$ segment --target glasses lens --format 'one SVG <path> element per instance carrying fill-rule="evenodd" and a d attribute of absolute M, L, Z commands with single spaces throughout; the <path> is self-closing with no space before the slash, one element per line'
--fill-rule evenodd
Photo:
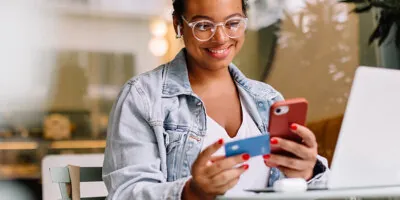
<path fill-rule="evenodd" d="M 204 21 L 206 22 L 199 22 L 193 27 L 193 31 L 195 36 L 196 37 L 201 40 L 207 40 L 211 38 L 213 34 L 215 27 L 213 23 Z"/>
<path fill-rule="evenodd" d="M 246 27 L 246 24 L 244 19 L 231 19 L 225 23 L 225 31 L 228 36 L 232 38 L 236 38 L 242 36 L 242 35 L 245 31 Z"/>

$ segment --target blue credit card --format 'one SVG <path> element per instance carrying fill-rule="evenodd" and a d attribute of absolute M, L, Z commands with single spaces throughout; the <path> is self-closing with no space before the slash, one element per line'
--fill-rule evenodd
<path fill-rule="evenodd" d="M 225 151 L 226 157 L 228 157 L 242 154 L 246 153 L 250 155 L 252 157 L 261 155 L 265 155 L 270 153 L 270 139 L 269 135 L 263 135 L 261 136 L 253 137 L 235 141 L 231 142 L 225 144 Z"/>

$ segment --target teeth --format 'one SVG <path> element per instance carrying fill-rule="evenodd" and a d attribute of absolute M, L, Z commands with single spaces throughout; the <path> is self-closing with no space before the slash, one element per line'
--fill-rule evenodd
<path fill-rule="evenodd" d="M 217 50 L 208 49 L 213 53 L 220 54 L 224 53 L 227 49 Z"/>

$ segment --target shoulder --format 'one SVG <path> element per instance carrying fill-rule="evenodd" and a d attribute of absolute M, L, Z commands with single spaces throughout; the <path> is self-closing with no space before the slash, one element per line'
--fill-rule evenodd
<path fill-rule="evenodd" d="M 154 69 L 140 74 L 135 76 L 128 80 L 126 84 L 128 85 L 135 86 L 141 86 L 144 84 L 155 84 L 163 80 L 163 73 L 165 69 L 166 64 L 164 64 Z"/>
<path fill-rule="evenodd" d="M 281 93 L 272 86 L 266 83 L 260 81 L 249 79 L 247 79 L 249 88 L 251 90 L 252 94 L 258 97 L 263 99 L 267 99 L 271 101 L 279 101 L 284 99 Z"/>
<path fill-rule="evenodd" d="M 163 82 L 163 76 L 164 64 L 152 70 L 141 74 L 140 74 L 131 78 L 124 84 L 120 90 L 119 94 L 116 99 L 115 104 L 118 108 L 124 105 L 128 105 L 131 109 L 135 109 L 142 112 L 147 113 L 151 110 L 152 106 L 152 102 L 158 102 L 161 97 Z"/>
<path fill-rule="evenodd" d="M 159 105 L 160 100 L 161 98 L 163 82 L 163 76 L 164 64 L 152 70 L 133 77 L 129 80 L 123 85 L 117 98 L 114 104 L 116 109 L 121 109 L 124 105 L 128 107 L 132 110 L 137 114 L 141 114 L 146 120 L 150 120 L 151 112 L 154 106 Z"/>
<path fill-rule="evenodd" d="M 164 64 L 154 69 L 135 76 L 128 80 L 123 87 L 123 89 L 128 88 L 131 90 L 135 89 L 137 92 L 145 94 L 154 93 L 160 92 L 163 85 L 164 79 L 164 73 L 166 65 L 167 64 Z"/>

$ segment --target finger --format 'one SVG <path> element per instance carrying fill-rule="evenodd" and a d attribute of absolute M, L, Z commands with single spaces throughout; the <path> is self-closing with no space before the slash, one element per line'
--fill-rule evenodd
<path fill-rule="evenodd" d="M 222 172 L 222 171 L 231 169 L 236 165 L 240 164 L 250 159 L 250 155 L 248 154 L 241 154 L 243 155 L 239 155 L 226 158 L 215 162 L 210 166 L 206 169 L 205 168 L 205 173 L 206 173 L 208 177 L 212 177 Z"/>
<path fill-rule="evenodd" d="M 275 168 L 279 166 L 277 164 L 272 162 L 269 160 L 264 160 L 265 165 L 271 168 Z"/>
<path fill-rule="evenodd" d="M 249 167 L 250 166 L 246 164 L 238 168 L 227 170 L 224 171 L 218 174 L 211 179 L 211 183 L 213 184 L 213 187 L 221 187 L 227 184 L 233 180 L 239 178 Z"/>
<path fill-rule="evenodd" d="M 219 139 L 219 140 L 208 147 L 203 151 L 202 151 L 198 157 L 196 162 L 200 165 L 202 166 L 206 165 L 212 155 L 213 154 L 221 148 L 224 142 L 223 139 Z"/>
<path fill-rule="evenodd" d="M 218 161 L 222 160 L 226 158 L 225 156 L 214 156 L 210 158 L 210 161 L 214 163 Z"/>
<path fill-rule="evenodd" d="M 217 195 L 224 195 L 226 192 L 227 191 L 232 188 L 238 183 L 239 179 L 240 178 L 238 178 L 231 180 L 231 181 L 224 185 L 215 189 L 216 190 L 215 193 Z"/>
<path fill-rule="evenodd" d="M 301 171 L 292 169 L 285 167 L 278 167 L 279 170 L 288 178 L 303 178 L 307 181 L 311 179 L 313 176 L 313 172 L 312 170 L 306 171 Z"/>
<path fill-rule="evenodd" d="M 281 167 L 276 167 L 288 178 L 298 178 L 300 173 L 301 173 L 301 171 L 293 169 L 287 167 L 279 166 Z"/>
<path fill-rule="evenodd" d="M 270 139 L 275 141 L 274 142 L 273 146 L 275 147 L 279 147 L 284 150 L 288 152 L 292 153 L 298 157 L 306 160 L 310 159 L 314 159 L 316 157 L 316 153 L 314 153 L 314 149 L 310 149 L 306 146 L 302 144 L 297 143 L 290 140 L 285 139 L 281 138 L 274 138 Z"/>
<path fill-rule="evenodd" d="M 295 133 L 300 136 L 303 140 L 304 144 L 305 144 L 309 147 L 315 148 L 317 145 L 316 138 L 313 132 L 307 128 L 303 126 L 294 123 L 290 126 L 290 130 L 294 133 Z"/>
<path fill-rule="evenodd" d="M 214 156 L 210 158 L 210 161 L 209 159 L 206 165 L 206 166 L 210 166 L 214 164 L 212 163 L 218 162 L 216 161 L 222 160 L 226 158 L 225 156 Z"/>
<path fill-rule="evenodd" d="M 278 165 L 279 166 L 286 167 L 291 169 L 300 170 L 305 170 L 310 168 L 311 166 L 310 162 L 303 160 L 289 157 L 273 154 L 272 153 L 270 157 L 268 160 Z"/>

